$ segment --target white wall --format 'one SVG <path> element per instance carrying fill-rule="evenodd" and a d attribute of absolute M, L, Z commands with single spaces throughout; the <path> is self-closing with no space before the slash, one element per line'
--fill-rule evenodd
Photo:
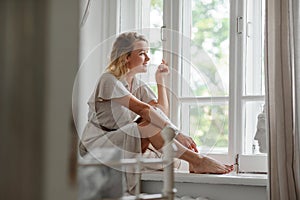
<path fill-rule="evenodd" d="M 87 19 L 80 29 L 80 68 L 77 74 L 77 79 L 73 95 L 73 113 L 76 118 L 76 123 L 78 134 L 81 136 L 85 123 L 86 125 L 87 119 L 88 107 L 87 102 L 94 88 L 99 75 L 103 72 L 107 65 L 109 60 L 109 55 L 112 44 L 118 31 L 118 24 L 119 18 L 117 10 L 119 6 L 119 0 L 98 0 L 94 1 L 91 1 L 89 12 Z M 86 7 L 88 0 L 82 0 L 80 11 L 82 20 L 83 13 Z"/>
<path fill-rule="evenodd" d="M 184 182 L 177 183 L 176 181 L 175 186 L 176 190 L 177 190 L 175 195 L 178 197 L 188 196 L 194 199 L 198 197 L 208 198 L 210 200 L 268 200 L 266 186 L 254 186 L 242 185 L 222 184 L 192 183 Z M 164 183 L 157 181 L 142 181 L 142 192 L 153 194 L 160 193 Z"/>

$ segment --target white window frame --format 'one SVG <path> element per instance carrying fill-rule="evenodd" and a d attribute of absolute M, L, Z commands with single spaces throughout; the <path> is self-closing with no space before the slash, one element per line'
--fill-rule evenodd
<path fill-rule="evenodd" d="M 247 155 L 243 154 L 243 135 L 234 133 L 243 133 L 244 122 L 241 116 L 244 116 L 244 107 L 246 102 L 251 101 L 264 101 L 264 96 L 254 95 L 248 96 L 244 95 L 244 89 L 242 85 L 244 72 L 241 66 L 245 66 L 245 58 L 244 50 L 246 45 L 247 23 L 247 17 L 246 12 L 247 0 L 230 0 L 230 49 L 229 68 L 230 72 L 229 79 L 231 82 L 229 86 L 229 97 L 215 97 L 211 98 L 195 97 L 180 97 L 180 91 L 179 78 L 176 74 L 172 74 L 169 83 L 172 93 L 171 95 L 179 98 L 170 98 L 170 107 L 171 112 L 170 117 L 173 123 L 180 127 L 183 130 L 189 130 L 188 123 L 182 123 L 182 119 L 187 119 L 187 116 L 180 116 L 180 107 L 183 102 L 187 103 L 191 103 L 196 101 L 201 103 L 210 102 L 219 103 L 228 102 L 229 108 L 229 139 L 228 154 L 208 154 L 221 161 L 229 163 L 235 163 L 235 155 L 239 154 L 240 160 L 240 169 L 244 171 L 267 171 L 267 156 L 263 154 L 259 155 Z M 183 43 L 181 39 L 173 35 L 170 30 L 181 33 L 188 36 L 189 29 L 183 28 L 183 24 L 182 19 L 185 19 L 184 24 L 190 24 L 190 21 L 185 21 L 188 17 L 183 15 L 186 11 L 182 10 L 187 8 L 192 5 L 190 0 L 164 0 L 163 17 L 163 22 L 166 30 L 164 33 L 167 40 L 163 41 L 163 49 L 165 50 L 163 55 L 164 59 L 168 60 L 174 71 L 180 72 L 181 64 L 180 57 L 176 54 L 181 55 L 185 58 L 190 58 L 189 52 L 180 50 L 186 45 L 189 46 L 189 44 Z M 140 11 L 143 6 L 147 6 L 149 2 L 137 0 L 123 0 L 119 3 L 123 10 L 130 11 L 120 15 L 120 32 L 130 30 L 143 28 L 143 20 L 146 15 Z M 239 29 L 242 33 L 238 33 L 237 18 L 241 18 Z M 171 50 L 178 53 L 173 54 L 167 53 Z M 189 115 L 187 111 L 184 115 Z M 171 37 L 176 37 L 175 39 Z"/>
<path fill-rule="evenodd" d="M 180 97 L 180 89 L 178 77 L 171 77 L 170 86 L 172 89 L 172 93 L 180 98 L 171 98 L 171 120 L 183 130 L 188 131 L 188 123 L 182 123 L 182 119 L 187 119 L 189 115 L 187 111 L 189 109 L 184 109 L 187 116 L 180 116 L 180 105 L 185 102 L 190 103 L 197 101 L 202 103 L 209 102 L 220 103 L 225 101 L 229 102 L 229 141 L 228 154 L 208 154 L 211 156 L 224 162 L 233 163 L 235 162 L 235 156 L 239 153 L 240 163 L 240 169 L 246 171 L 267 171 L 267 159 L 266 155 L 247 155 L 243 154 L 243 134 L 235 134 L 238 133 L 243 133 L 244 122 L 241 116 L 244 116 L 244 107 L 246 102 L 251 101 L 264 101 L 264 96 L 258 95 L 244 95 L 243 82 L 243 78 L 244 68 L 239 66 L 245 66 L 245 54 L 244 50 L 246 46 L 247 23 L 247 18 L 246 11 L 247 1 L 231 0 L 230 3 L 230 54 L 229 67 L 230 73 L 229 78 L 230 82 L 229 91 L 229 97 L 215 97 L 211 98 L 195 97 Z M 169 29 L 188 35 L 188 29 L 182 27 L 182 14 L 187 12 L 182 12 L 182 5 L 184 5 L 183 9 L 189 9 L 186 7 L 191 6 L 190 0 L 164 0 L 164 24 L 168 30 Z M 176 52 L 180 52 L 183 58 L 190 58 L 188 51 L 183 51 L 179 50 L 183 47 L 182 41 L 178 40 L 172 40 L 172 36 L 170 34 L 168 40 L 164 42 L 164 49 L 171 49 Z M 168 55 L 171 62 L 171 66 L 177 71 L 180 71 L 180 59 L 176 56 L 172 55 Z M 189 24 L 188 17 L 185 16 L 185 24 Z M 237 21 L 240 17 L 240 23 Z M 241 30 L 241 34 L 237 32 Z"/>

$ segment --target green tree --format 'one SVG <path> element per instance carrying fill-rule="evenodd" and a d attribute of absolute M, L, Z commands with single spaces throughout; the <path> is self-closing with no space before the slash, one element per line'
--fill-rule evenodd
<path fill-rule="evenodd" d="M 229 40 L 229 16 L 220 16 L 220 13 L 225 13 L 227 1 L 213 0 L 209 1 L 197 0 L 193 0 L 192 21 L 193 33 L 191 42 L 193 47 L 192 56 L 192 63 L 200 73 L 205 83 L 197 81 L 192 82 L 195 88 L 193 91 L 195 96 L 201 96 L 209 94 L 209 96 L 227 96 L 226 91 L 223 86 L 217 67 L 227 62 L 228 56 L 224 54 L 222 44 Z M 195 141 L 201 146 L 207 146 L 228 147 L 228 106 L 207 105 L 205 106 L 195 106 L 190 108 L 190 122 L 191 120 L 190 130 Z M 207 51 L 208 55 L 204 55 Z M 205 56 L 209 56 L 208 60 Z"/>
<path fill-rule="evenodd" d="M 229 41 L 229 14 L 225 17 L 219 14 L 226 13 L 228 4 L 228 0 L 191 0 L 193 5 L 192 16 L 192 36 L 191 40 L 192 58 L 191 63 L 200 74 L 204 81 L 199 81 L 190 77 L 189 83 L 193 89 L 193 94 L 197 96 L 204 96 L 208 94 L 211 96 L 224 96 L 228 95 L 222 83 L 217 67 L 228 64 L 228 57 L 224 51 L 224 44 Z M 217 105 L 207 104 L 209 105 L 194 106 L 190 106 L 190 129 L 191 135 L 198 145 L 203 146 L 207 146 L 228 147 L 228 105 Z M 163 12 L 163 0 L 151 0 L 151 8 L 161 13 Z M 159 44 L 153 44 L 151 51 L 153 53 L 158 50 Z"/>

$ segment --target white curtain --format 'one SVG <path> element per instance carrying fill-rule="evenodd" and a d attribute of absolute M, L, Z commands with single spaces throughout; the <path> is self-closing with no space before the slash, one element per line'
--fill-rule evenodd
<path fill-rule="evenodd" d="M 75 120 L 77 131 L 80 138 L 87 120 L 88 107 L 87 104 L 88 99 L 94 89 L 95 83 L 108 64 L 110 50 L 116 36 L 119 32 L 119 0 L 80 0 L 81 5 L 80 9 L 81 15 L 80 40 L 79 65 L 80 69 L 78 70 L 73 93 L 73 115 Z M 83 17 L 85 12 L 87 14 Z"/>
<path fill-rule="evenodd" d="M 299 186 L 300 177 L 299 176 L 299 161 L 300 157 L 299 144 L 299 133 L 300 111 L 299 105 L 300 97 L 300 83 L 299 79 L 300 75 L 299 57 L 300 59 L 299 30 L 299 0 L 266 0 L 266 52 L 265 56 L 266 66 L 266 92 L 269 135 L 269 198 L 273 200 L 277 199 L 284 200 L 295 200 L 300 199 Z"/>

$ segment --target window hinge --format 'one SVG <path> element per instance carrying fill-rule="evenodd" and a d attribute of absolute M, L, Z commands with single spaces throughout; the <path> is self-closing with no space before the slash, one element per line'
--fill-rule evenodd
<path fill-rule="evenodd" d="M 252 26 L 252 22 L 248 21 L 250 22 L 247 22 L 246 33 L 247 37 L 250 38 L 252 33 L 251 31 L 253 30 L 251 30 Z"/>
<path fill-rule="evenodd" d="M 243 17 L 239 16 L 238 18 L 237 16 L 237 32 L 238 34 L 242 34 L 243 32 Z"/>
<path fill-rule="evenodd" d="M 166 41 L 166 39 L 164 35 L 164 30 L 166 27 L 164 24 L 161 28 L 160 33 L 161 37 L 161 41 Z"/>

